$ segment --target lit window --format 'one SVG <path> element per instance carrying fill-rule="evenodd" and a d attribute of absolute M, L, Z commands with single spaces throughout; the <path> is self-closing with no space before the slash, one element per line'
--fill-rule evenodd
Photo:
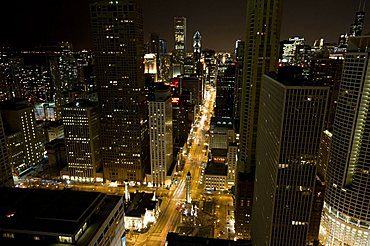
<path fill-rule="evenodd" d="M 72 243 L 72 237 L 64 236 L 59 236 L 58 238 L 59 242 L 63 242 Z"/>

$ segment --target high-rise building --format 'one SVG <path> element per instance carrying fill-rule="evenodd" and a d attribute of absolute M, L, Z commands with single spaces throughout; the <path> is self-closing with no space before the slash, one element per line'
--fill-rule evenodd
<path fill-rule="evenodd" d="M 348 34 L 349 37 L 354 37 L 361 36 L 362 34 L 364 24 L 365 16 L 365 0 L 360 0 L 358 12 L 357 10 L 356 15 L 354 22 L 350 27 L 350 30 Z"/>
<path fill-rule="evenodd" d="M 10 101 L 5 101 L 0 104 L 0 110 L 3 122 L 6 138 L 7 146 L 11 163 L 13 174 L 18 175 L 27 169 L 39 163 L 43 157 L 44 151 L 43 144 L 40 140 L 36 126 L 36 122 L 34 112 L 32 107 L 27 101 L 12 100 Z"/>
<path fill-rule="evenodd" d="M 158 34 L 154 33 L 151 33 L 150 36 L 149 53 L 153 53 L 156 54 L 157 58 L 159 58 L 160 52 L 160 40 Z"/>
<path fill-rule="evenodd" d="M 235 79 L 236 67 L 235 62 L 227 65 L 225 72 L 220 76 L 218 76 L 216 83 L 216 103 L 214 111 L 214 117 L 224 117 L 233 118 L 234 102 L 234 93 Z"/>
<path fill-rule="evenodd" d="M 169 77 L 168 79 L 169 70 L 171 70 L 167 67 L 170 67 L 170 59 L 167 60 L 169 60 L 167 64 L 166 62 L 167 46 L 167 41 L 163 39 L 159 39 L 159 65 L 159 71 L 158 69 L 159 76 L 158 76 L 160 81 L 164 81 L 162 82 L 168 81 Z M 171 57 L 169 56 L 167 55 L 167 57 Z"/>
<path fill-rule="evenodd" d="M 144 55 L 144 72 L 145 76 L 150 76 L 152 81 L 155 82 L 157 82 L 158 69 L 157 62 L 157 58 L 155 53 L 149 53 Z"/>
<path fill-rule="evenodd" d="M 149 116 L 150 150 L 151 176 L 153 185 L 159 187 L 168 185 L 171 183 L 171 179 L 167 180 L 167 176 L 172 176 L 167 174 L 173 161 L 173 146 L 172 109 L 171 96 L 169 88 L 164 86 L 164 88 L 157 88 L 153 94 L 153 98 L 149 102 Z"/>
<path fill-rule="evenodd" d="M 282 40 L 281 51 L 282 52 L 280 61 L 282 64 L 286 64 L 292 66 L 296 66 L 300 65 L 300 60 L 297 59 L 298 47 L 304 45 L 305 43 L 305 39 L 300 37 L 292 37 L 287 40 L 283 41 Z"/>
<path fill-rule="evenodd" d="M 174 51 L 173 56 L 174 54 L 174 59 L 176 62 L 180 62 L 184 59 L 186 51 L 186 31 L 187 27 L 186 22 L 186 17 L 182 17 L 178 16 L 179 17 L 174 17 L 174 41 L 175 39 L 174 47 Z"/>
<path fill-rule="evenodd" d="M 236 63 L 235 74 L 234 97 L 234 105 L 233 114 L 235 130 L 239 134 L 240 114 L 241 96 L 242 92 L 243 72 L 244 56 L 244 52 L 245 42 L 240 40 L 236 40 L 235 53 L 235 59 Z"/>
<path fill-rule="evenodd" d="M 180 80 L 180 94 L 184 94 L 185 92 L 189 92 L 190 94 L 190 103 L 195 105 L 199 105 L 203 102 L 204 86 L 202 79 L 201 79 L 197 77 L 193 76 L 191 77 L 185 77 L 181 79 Z"/>
<path fill-rule="evenodd" d="M 330 87 L 329 101 L 326 119 L 325 126 L 326 129 L 330 129 L 333 125 L 334 121 L 335 111 L 337 103 L 339 89 L 343 66 L 343 56 L 338 54 L 334 57 L 329 56 L 323 57 L 316 57 L 311 60 L 309 77 L 310 81 L 322 83 Z"/>
<path fill-rule="evenodd" d="M 236 213 L 235 217 L 237 218 L 240 225 L 236 227 L 236 232 L 237 238 L 246 239 L 250 239 L 250 214 L 246 214 L 246 211 L 250 212 L 253 199 L 249 197 L 252 186 L 250 180 L 254 177 L 255 157 L 259 103 L 259 99 L 262 75 L 268 72 L 274 71 L 277 63 L 280 35 L 280 31 L 283 0 L 252 0 L 247 2 L 247 23 L 245 44 L 244 51 L 243 76 L 240 107 L 239 148 L 237 170 L 236 201 L 235 205 Z M 239 190 L 244 190 L 248 191 L 246 195 L 239 196 Z M 244 179 L 239 178 L 239 172 L 249 174 L 240 176 Z"/>
<path fill-rule="evenodd" d="M 282 8 L 282 0 L 255 0 L 247 2 L 247 25 L 245 47 L 242 92 L 242 97 L 240 118 L 240 153 L 238 166 L 238 170 L 244 172 L 251 171 L 255 165 L 255 155 L 257 131 L 257 126 L 259 107 L 259 101 L 260 87 L 262 75 L 270 71 L 274 71 L 277 63 L 278 55 L 281 20 Z"/>
<path fill-rule="evenodd" d="M 202 37 L 199 31 L 196 31 L 193 37 L 193 55 L 195 62 L 199 61 L 200 57 L 201 57 L 201 53 L 202 43 L 201 44 Z"/>
<path fill-rule="evenodd" d="M 205 67 L 205 72 L 204 76 L 206 79 L 207 83 L 214 85 L 216 83 L 217 75 L 217 63 L 216 54 L 214 50 L 205 49 L 203 52 Z"/>
<path fill-rule="evenodd" d="M 149 165 L 148 109 L 144 91 L 143 56 L 143 20 L 141 2 L 137 0 L 130 0 L 114 1 L 102 0 L 93 2 L 90 6 L 91 10 L 92 31 L 94 44 L 96 64 L 95 68 L 98 87 L 98 93 L 101 110 L 101 143 L 104 173 L 104 177 L 109 180 L 116 180 L 121 182 L 127 179 L 131 181 L 142 181 Z"/>
<path fill-rule="evenodd" d="M 183 96 L 172 96 L 173 126 L 173 138 L 174 148 L 179 149 L 183 147 L 186 142 L 194 120 L 194 105 L 188 103 L 184 100 Z"/>
<path fill-rule="evenodd" d="M 151 33 L 150 36 L 149 50 L 148 53 L 155 54 L 156 62 L 156 70 L 159 71 L 160 63 L 160 40 L 158 34 L 154 33 Z"/>
<path fill-rule="evenodd" d="M 100 131 L 99 125 L 100 117 L 98 104 L 87 100 L 78 100 L 63 106 L 62 114 L 65 136 L 65 145 L 66 149 L 69 175 L 72 180 L 88 182 L 95 182 L 97 170 L 101 167 L 101 163 L 99 131 Z"/>
<path fill-rule="evenodd" d="M 183 72 L 183 63 L 186 53 L 186 18 L 184 17 L 174 17 L 174 46 L 173 57 L 172 70 L 173 76 L 171 77 L 177 77 L 177 76 L 182 74 Z"/>
<path fill-rule="evenodd" d="M 368 148 L 370 147 L 370 137 L 369 133 L 370 121 L 369 117 L 370 93 L 369 80 L 370 48 L 370 36 L 350 38 L 345 56 L 343 70 L 332 134 L 330 155 L 326 173 L 327 187 L 323 212 L 320 228 L 320 236 L 326 245 L 370 245 L 370 211 L 369 207 L 370 199 L 370 181 L 369 166 L 370 160 Z"/>
<path fill-rule="evenodd" d="M 311 220 L 314 195 L 316 191 L 316 178 L 321 134 L 324 128 L 324 123 L 329 91 L 328 87 L 316 85 L 299 79 L 298 73 L 302 79 L 302 70 L 295 67 L 286 67 L 277 74 L 272 74 L 263 77 L 261 87 L 257 142 L 256 151 L 256 165 L 252 219 L 252 239 L 253 245 L 313 245 L 308 239 L 311 226 L 314 226 Z M 316 240 L 318 236 L 318 222 L 316 218 Z"/>
<path fill-rule="evenodd" d="M 0 187 L 12 186 L 13 184 L 13 180 L 11 167 L 7 149 L 5 135 L 3 124 L 1 117 L 0 118 Z"/>
<path fill-rule="evenodd" d="M 160 53 L 159 51 L 160 57 L 164 56 L 167 52 L 167 41 L 164 39 L 159 39 L 159 43 Z"/>

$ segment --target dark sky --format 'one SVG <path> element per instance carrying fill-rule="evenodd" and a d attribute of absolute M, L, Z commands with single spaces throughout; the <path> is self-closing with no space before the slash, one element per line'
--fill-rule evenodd
<path fill-rule="evenodd" d="M 60 41 L 71 41 L 76 49 L 92 48 L 89 26 L 89 13 L 88 0 L 21 0 L 13 1 L 3 0 L 0 4 L 0 43 L 16 48 L 23 48 L 30 47 L 40 44 L 54 44 Z M 143 0 L 145 38 L 147 38 L 150 32 L 155 32 L 169 41 L 169 50 L 172 50 L 173 42 L 173 16 L 180 15 L 187 16 L 188 28 L 188 47 L 194 31 L 199 30 L 203 35 L 203 47 L 218 50 L 232 50 L 236 39 L 244 39 L 246 4 L 246 0 Z M 353 21 L 359 0 L 285 0 L 284 5 L 281 40 L 293 35 L 299 35 L 305 37 L 311 44 L 314 39 L 323 37 L 332 42 L 336 42 L 339 34 L 348 31 L 350 25 Z M 366 15 L 365 32 L 370 32 L 370 17 Z M 365 10 L 370 14 L 370 2 Z"/>

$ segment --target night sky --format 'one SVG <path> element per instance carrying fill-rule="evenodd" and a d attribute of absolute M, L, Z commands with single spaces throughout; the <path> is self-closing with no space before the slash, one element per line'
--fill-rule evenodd
<path fill-rule="evenodd" d="M 0 43 L 16 48 L 30 48 L 40 44 L 51 45 L 61 41 L 69 41 L 73 43 L 75 49 L 92 48 L 89 26 L 89 0 L 37 0 L 9 1 L 3 0 L 0 4 Z M 190 42 L 195 31 L 199 30 L 203 37 L 203 47 L 218 50 L 232 50 L 237 39 L 245 39 L 244 34 L 246 18 L 246 0 L 143 0 L 145 39 L 149 37 L 149 32 L 155 32 L 169 42 L 169 52 L 173 47 L 173 17 L 177 15 L 187 17 L 188 27 L 188 48 L 190 48 Z M 322 37 L 331 42 L 336 42 L 339 34 L 348 31 L 350 25 L 353 21 L 359 0 L 284 0 L 284 6 L 281 39 L 285 39 L 293 35 L 299 35 L 305 37 L 311 45 L 313 40 Z M 367 13 L 365 27 L 365 33 L 370 33 L 370 2 L 365 9 Z"/>

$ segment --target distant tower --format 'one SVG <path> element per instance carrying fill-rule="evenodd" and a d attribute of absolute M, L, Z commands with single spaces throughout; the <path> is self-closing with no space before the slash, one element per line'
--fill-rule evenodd
<path fill-rule="evenodd" d="M 183 62 L 185 57 L 186 51 L 186 18 L 184 17 L 174 17 L 174 41 L 173 62 L 173 77 L 175 77 L 183 73 Z"/>
<path fill-rule="evenodd" d="M 186 177 L 186 202 L 187 204 L 191 204 L 191 175 L 189 170 Z"/>
<path fill-rule="evenodd" d="M 365 12 L 365 0 L 361 0 L 360 2 L 358 11 L 356 12 L 356 16 L 353 24 L 351 25 L 350 30 L 348 34 L 349 37 L 361 36 L 364 24 Z"/>
<path fill-rule="evenodd" d="M 201 44 L 202 37 L 199 31 L 196 31 L 193 37 L 193 50 L 194 58 L 195 62 L 199 61 L 200 57 L 201 57 L 201 53 L 202 43 Z"/>
<path fill-rule="evenodd" d="M 166 54 L 167 52 L 167 41 L 164 39 L 159 39 L 159 52 L 160 58 Z"/>
<path fill-rule="evenodd" d="M 175 39 L 174 52 L 175 57 L 179 60 L 182 61 L 185 56 L 186 48 L 186 18 L 184 17 L 174 17 L 174 30 L 175 34 L 174 39 Z"/>

